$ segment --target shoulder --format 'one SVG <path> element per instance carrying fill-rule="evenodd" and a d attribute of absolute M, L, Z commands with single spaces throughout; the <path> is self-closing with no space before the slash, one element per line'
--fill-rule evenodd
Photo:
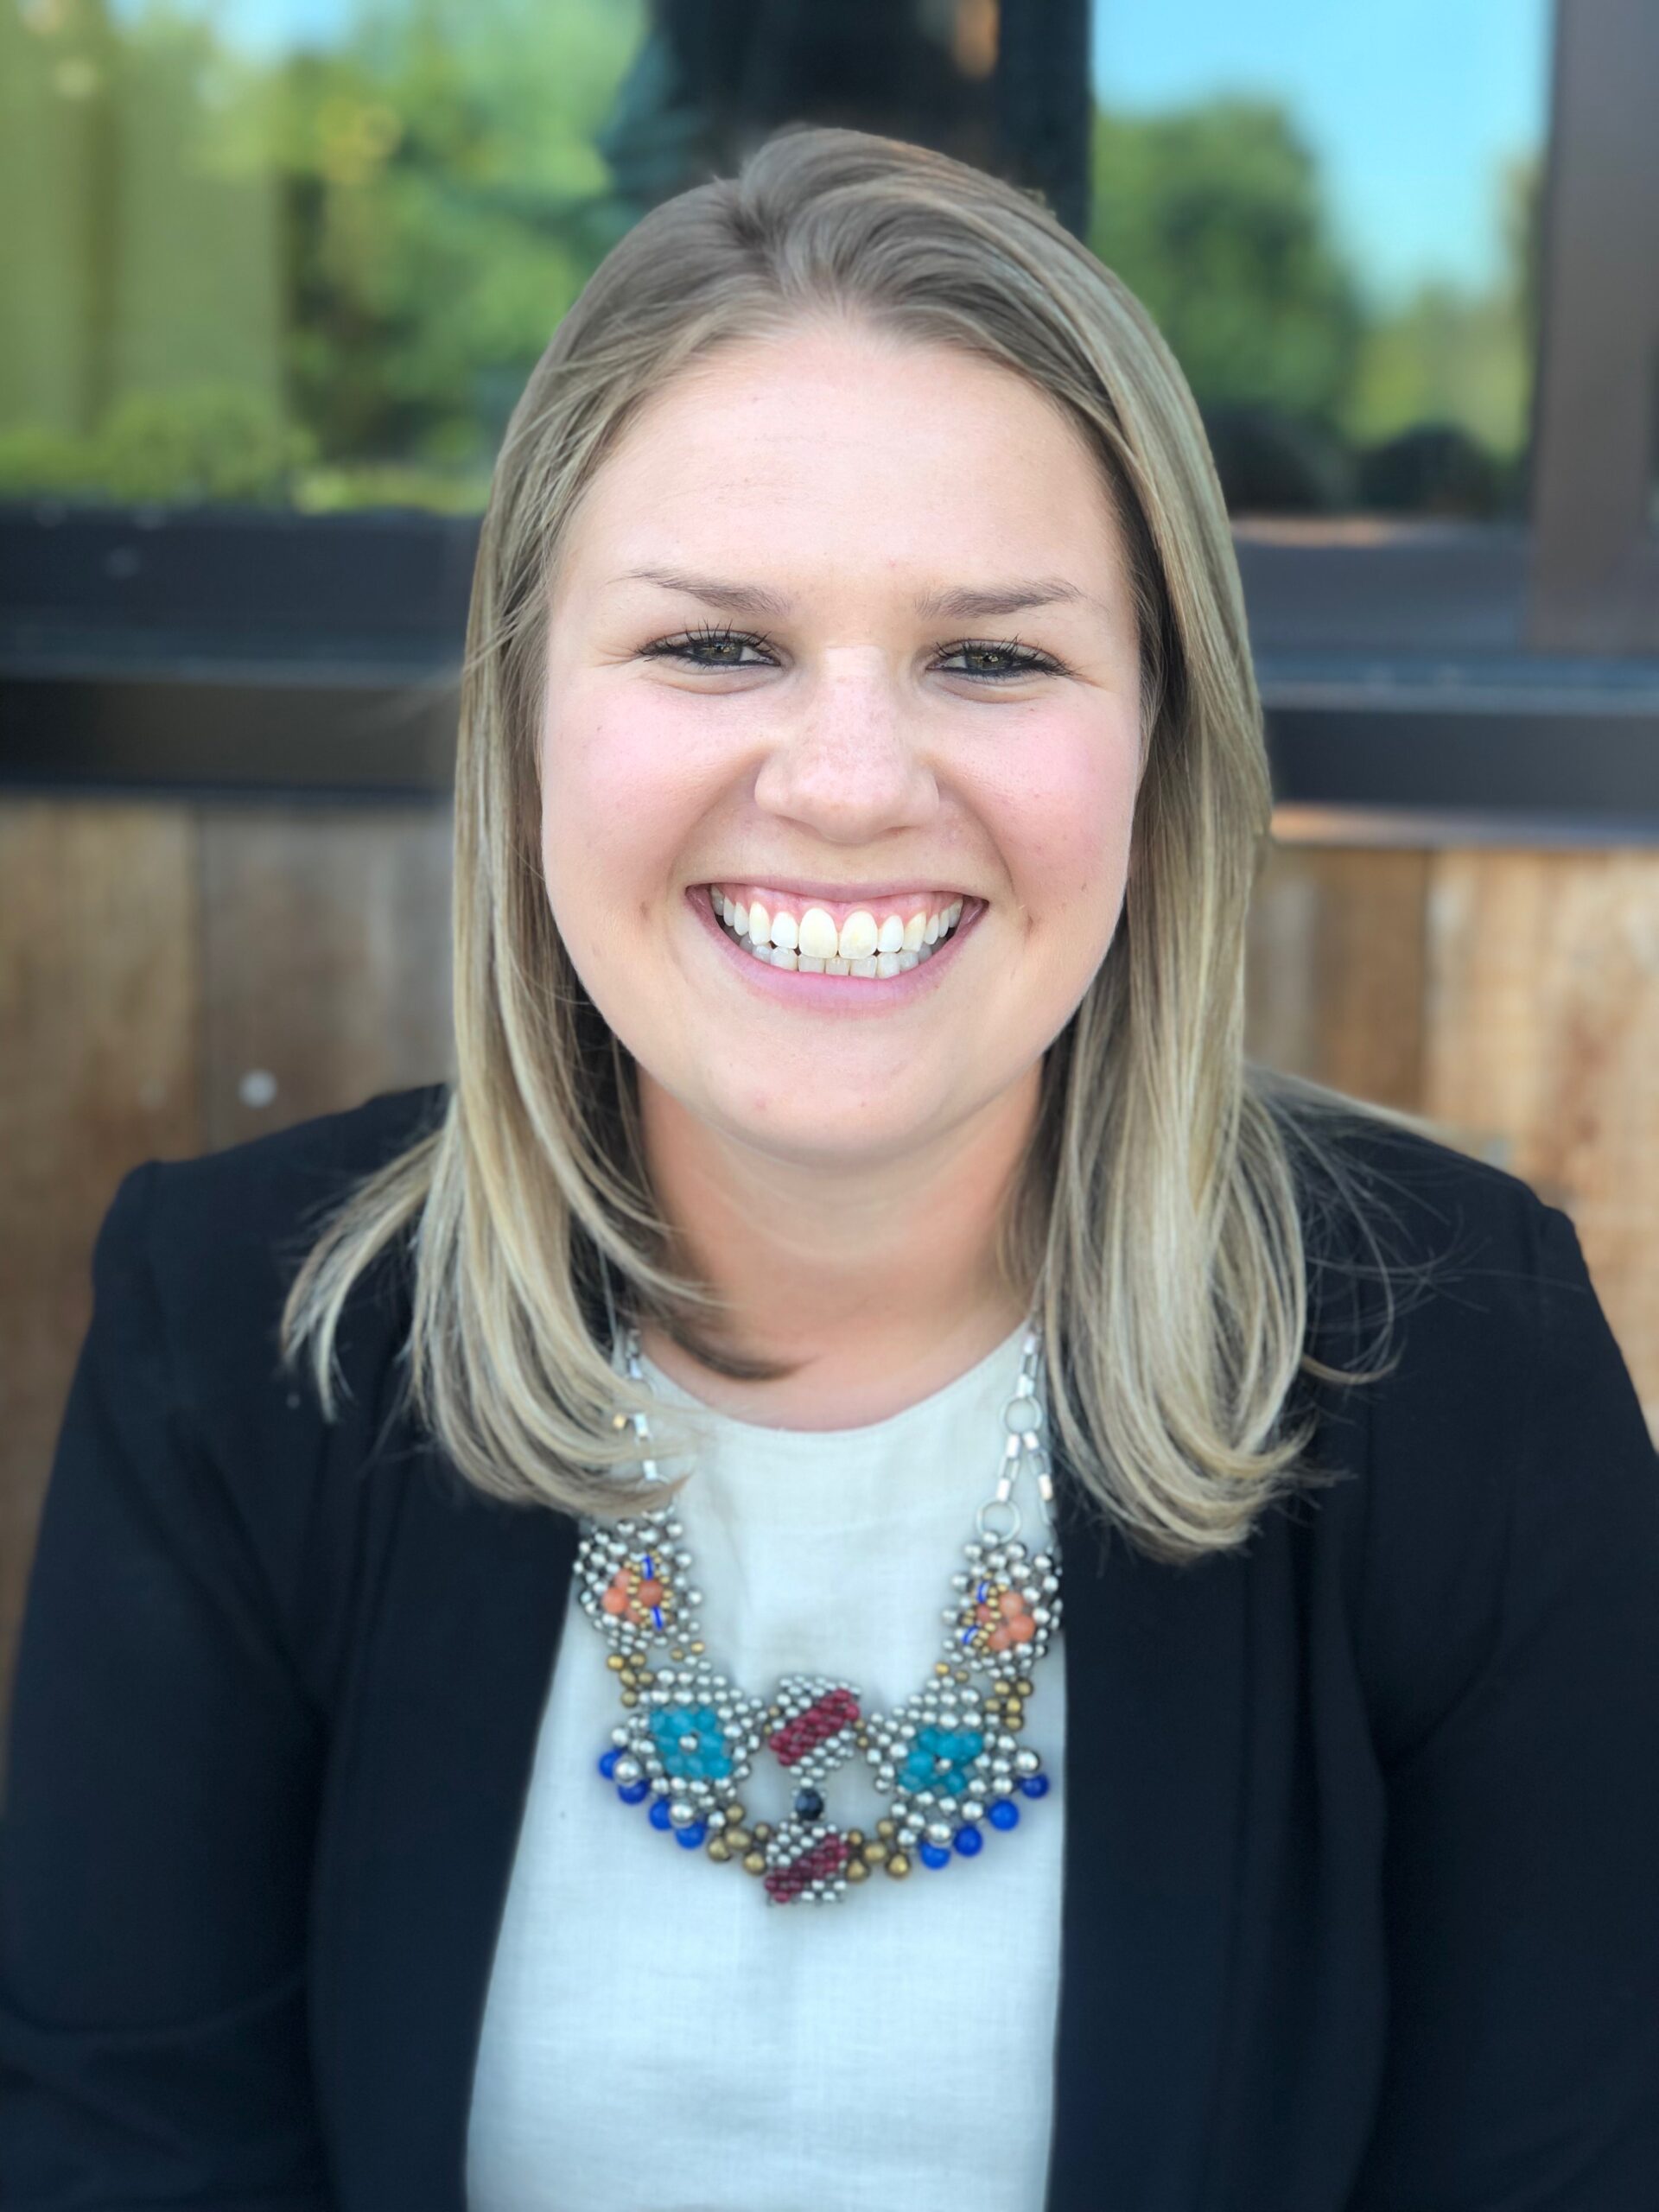
<path fill-rule="evenodd" d="M 377 1096 L 357 1106 L 192 1159 L 144 1163 L 123 1179 L 103 1224 L 94 1259 L 95 1293 L 141 1275 L 149 1285 L 169 1346 L 177 1387 L 199 1413 L 210 1419 L 215 1401 L 256 1391 L 276 1378 L 279 1313 L 294 1274 L 327 1217 L 356 1184 L 440 1125 L 445 1110 L 448 1086 L 437 1084 Z"/>
<path fill-rule="evenodd" d="M 1423 1738 L 1473 1681 L 1552 1578 L 1577 1576 L 1586 1588 L 1604 1579 L 1615 1554 L 1658 1566 L 1659 1467 L 1633 1381 L 1594 1287 L 1571 1216 L 1541 1198 L 1522 1177 L 1468 1156 L 1421 1132 L 1363 1116 L 1332 1129 L 1334 1166 L 1315 1170 L 1310 1206 L 1310 1351 L 1336 1366 L 1369 1364 L 1382 1321 L 1389 1325 L 1382 1374 L 1357 1386 L 1319 1385 L 1321 1459 L 1344 1480 L 1315 1496 L 1316 1544 L 1338 1554 L 1357 1656 L 1368 1675 L 1380 1744 L 1397 1752 Z M 1346 1183 L 1345 1203 L 1332 1200 L 1332 1173 Z"/>
<path fill-rule="evenodd" d="M 385 1486 L 358 1479 L 381 1455 L 410 1312 L 405 1271 L 381 1262 L 353 1285 L 340 1321 L 340 1363 L 346 1390 L 338 1419 L 326 1421 L 314 1388 L 283 1363 L 280 1321 L 292 1279 L 327 1217 L 358 1182 L 440 1125 L 447 1107 L 445 1084 L 376 1096 L 359 1106 L 190 1160 L 143 1163 L 121 1181 L 99 1230 L 92 1262 L 93 1315 L 82 1360 L 89 1385 L 109 1407 L 123 1481 L 144 1484 L 156 1524 L 193 1522 L 179 1539 L 193 1542 L 210 1518 L 257 1565 L 254 1572 L 280 1607 L 302 1605 L 309 1560 L 320 1548 L 348 1559 L 358 1538 L 353 1532 Z"/>
<path fill-rule="evenodd" d="M 188 1160 L 146 1162 L 125 1180 L 149 1179 L 144 1200 L 176 1240 L 227 1253 L 246 1253 L 266 1243 L 304 1234 L 305 1228 L 357 1179 L 392 1159 L 442 1122 L 448 1094 L 447 1084 L 436 1084 L 374 1096 L 354 1108 L 312 1118 L 279 1130 Z"/>
<path fill-rule="evenodd" d="M 1401 1356 L 1400 1381 L 1408 1390 L 1431 1389 L 1447 1374 L 1504 1356 L 1557 1323 L 1587 1322 L 1596 1303 L 1572 1217 L 1545 1200 L 1519 1175 L 1460 1151 L 1415 1123 L 1392 1121 L 1362 1107 L 1300 1111 L 1289 1109 L 1292 1155 L 1301 1198 L 1309 1278 L 1309 1344 L 1317 1356 L 1337 1363 L 1366 1351 L 1385 1317 Z"/>
<path fill-rule="evenodd" d="M 376 1414 L 410 1324 L 410 1297 L 399 1270 L 378 1264 L 353 1286 L 340 1326 L 340 1366 L 348 1389 L 343 1419 L 326 1423 L 315 1391 L 281 1359 L 281 1317 L 293 1278 L 327 1217 L 360 1179 L 407 1149 L 446 1117 L 447 1085 L 392 1092 L 194 1159 L 145 1161 L 121 1179 L 93 1249 L 93 1319 L 85 1357 L 107 1380 L 110 1393 L 149 1405 L 158 1481 L 169 1464 L 212 1468 L 237 1520 L 270 1560 L 299 1545 L 328 1468 L 362 1466 L 377 1447 Z"/>

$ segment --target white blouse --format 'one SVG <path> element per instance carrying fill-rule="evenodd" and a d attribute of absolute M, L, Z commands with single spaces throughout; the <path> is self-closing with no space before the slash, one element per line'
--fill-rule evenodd
<path fill-rule="evenodd" d="M 1025 1732 L 1052 1785 L 976 1856 L 896 1880 L 874 1876 L 833 1904 L 772 1905 L 759 1879 L 677 1845 L 597 1772 L 620 1713 L 603 1641 L 580 1611 L 573 1592 L 540 1735 L 488 1992 L 467 2147 L 469 2212 L 1039 2212 L 1046 2186 L 1059 1952 L 1065 1661 L 1058 1637 L 1040 1668 Z M 852 1682 L 869 1711 L 891 1707 L 924 1686 L 942 1651 L 943 1615 L 978 1505 L 991 1494 L 1004 1440 L 1001 1414 L 1019 1372 L 1021 1328 L 979 1364 L 925 1401 L 876 1425 L 833 1432 L 772 1430 L 702 1410 L 714 1437 L 680 1503 L 712 1664 L 753 1694 L 769 1698 L 784 1674 L 821 1673 Z M 857 1758 L 822 1787 L 830 1819 L 868 1830 L 885 1810 Z M 741 1793 L 751 1820 L 780 1819 L 792 1794 L 784 1771 L 764 1752 Z M 685 1407 L 698 1403 L 646 1360 L 653 1390 Z"/>

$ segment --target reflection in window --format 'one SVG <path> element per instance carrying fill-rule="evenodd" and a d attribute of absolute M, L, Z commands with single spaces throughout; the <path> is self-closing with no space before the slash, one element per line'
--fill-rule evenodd
<path fill-rule="evenodd" d="M 1326 0 L 1097 0 L 1094 32 L 1093 248 L 1147 302 L 1198 396 L 1232 512 L 1244 515 L 1354 512 L 1488 518 L 1524 515 L 1534 330 L 1537 210 L 1548 119 L 1549 0 L 1391 0 L 1371 9 L 1334 7 Z"/>
<path fill-rule="evenodd" d="M 48 493 L 101 501 L 269 501 L 315 512 L 368 504 L 477 509 L 507 411 L 549 334 L 609 245 L 657 200 L 735 165 L 766 131 L 791 118 L 836 121 L 916 139 L 996 168 L 997 0 L 0 0 L 0 498 Z M 1524 512 L 1535 219 L 1545 123 L 1549 0 L 1388 0 L 1368 10 L 1300 0 L 1096 0 L 1091 243 L 1151 306 L 1198 391 L 1235 513 L 1372 512 L 1491 517 Z"/>
<path fill-rule="evenodd" d="M 996 0 L 0 0 L 0 499 L 50 494 L 116 503 L 252 501 L 311 510 L 412 504 L 464 512 L 481 506 L 505 417 L 550 334 L 605 251 L 652 204 L 714 174 L 730 174 L 749 147 L 788 119 L 836 122 L 922 141 L 988 166 L 995 156 Z"/>
<path fill-rule="evenodd" d="M 312 509 L 405 501 L 466 509 L 482 503 L 494 440 L 527 366 L 594 264 L 634 212 L 618 209 L 594 138 L 640 39 L 639 0 L 443 0 L 399 7 L 308 0 L 1 0 L 0 305 L 11 336 L 0 360 L 0 494 L 48 488 L 126 501 L 283 499 Z"/>

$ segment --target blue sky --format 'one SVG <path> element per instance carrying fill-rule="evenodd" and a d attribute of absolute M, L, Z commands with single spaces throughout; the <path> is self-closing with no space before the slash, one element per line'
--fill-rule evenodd
<path fill-rule="evenodd" d="M 1508 158 L 1541 146 L 1547 123 L 1551 0 L 1095 0 L 1092 75 L 1101 105 L 1136 112 L 1155 111 L 1224 92 L 1267 92 L 1287 103 L 1322 164 L 1338 231 L 1379 294 L 1396 293 L 1432 275 L 1480 287 L 1498 268 L 1497 176 Z"/>
<path fill-rule="evenodd" d="M 1498 268 L 1497 176 L 1507 159 L 1541 146 L 1546 124 L 1552 0 L 1094 0 L 1092 77 L 1103 105 L 1144 113 L 1230 91 L 1265 92 L 1284 100 L 1322 164 L 1338 231 L 1376 295 L 1387 298 L 1432 276 L 1483 288 Z M 246 47 L 270 54 L 294 42 L 326 43 L 352 19 L 353 0 L 195 0 Z M 119 10 L 137 12 L 143 0 L 116 0 Z"/>

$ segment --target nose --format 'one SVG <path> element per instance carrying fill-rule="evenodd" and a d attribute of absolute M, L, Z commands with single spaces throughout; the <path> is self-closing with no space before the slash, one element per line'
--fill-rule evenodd
<path fill-rule="evenodd" d="M 861 664 L 820 674 L 780 711 L 754 785 L 755 804 L 770 814 L 803 824 L 830 842 L 851 845 L 872 842 L 887 831 L 924 826 L 940 804 L 937 780 L 918 744 L 918 710 L 907 708 L 878 655 L 861 656 Z"/>

